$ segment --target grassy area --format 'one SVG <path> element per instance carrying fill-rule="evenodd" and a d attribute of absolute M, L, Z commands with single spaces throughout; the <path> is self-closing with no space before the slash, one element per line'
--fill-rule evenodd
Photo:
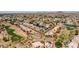
<path fill-rule="evenodd" d="M 2 25 L 6 30 L 9 35 L 11 35 L 11 38 L 12 42 L 21 40 L 22 38 L 22 36 L 18 35 L 15 33 L 14 32 L 15 30 L 10 28 L 9 26 Z"/>

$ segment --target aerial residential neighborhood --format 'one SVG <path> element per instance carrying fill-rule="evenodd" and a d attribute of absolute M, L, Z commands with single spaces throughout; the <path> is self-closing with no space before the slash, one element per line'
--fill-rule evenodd
<path fill-rule="evenodd" d="M 62 12 L 43 12 L 29 13 L 25 12 L 27 13 L 4 13 L 2 14 L 1 12 L 0 17 L 0 48 L 79 48 L 79 12 L 73 12 L 75 13 L 68 12 L 70 13 Z"/>

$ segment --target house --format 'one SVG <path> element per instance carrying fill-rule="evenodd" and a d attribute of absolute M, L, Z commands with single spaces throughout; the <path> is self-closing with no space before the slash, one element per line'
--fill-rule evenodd
<path fill-rule="evenodd" d="M 71 43 L 69 43 L 68 47 L 71 48 L 77 48 L 79 45 L 79 35 L 78 35 L 73 38 Z"/>

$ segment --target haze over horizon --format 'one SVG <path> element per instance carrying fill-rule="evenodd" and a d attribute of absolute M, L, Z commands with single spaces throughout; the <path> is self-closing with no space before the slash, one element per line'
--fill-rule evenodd
<path fill-rule="evenodd" d="M 79 11 L 0 11 L 0 14 L 7 13 L 40 13 L 38 12 L 42 13 L 45 12 L 46 13 L 55 12 L 60 13 L 64 12 L 62 13 L 78 13 Z"/>

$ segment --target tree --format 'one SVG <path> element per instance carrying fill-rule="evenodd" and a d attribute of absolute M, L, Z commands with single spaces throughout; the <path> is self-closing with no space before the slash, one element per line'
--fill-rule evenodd
<path fill-rule="evenodd" d="M 56 41 L 58 42 L 55 42 L 55 46 L 58 48 L 61 48 L 62 47 L 62 43 L 60 41 Z"/>

